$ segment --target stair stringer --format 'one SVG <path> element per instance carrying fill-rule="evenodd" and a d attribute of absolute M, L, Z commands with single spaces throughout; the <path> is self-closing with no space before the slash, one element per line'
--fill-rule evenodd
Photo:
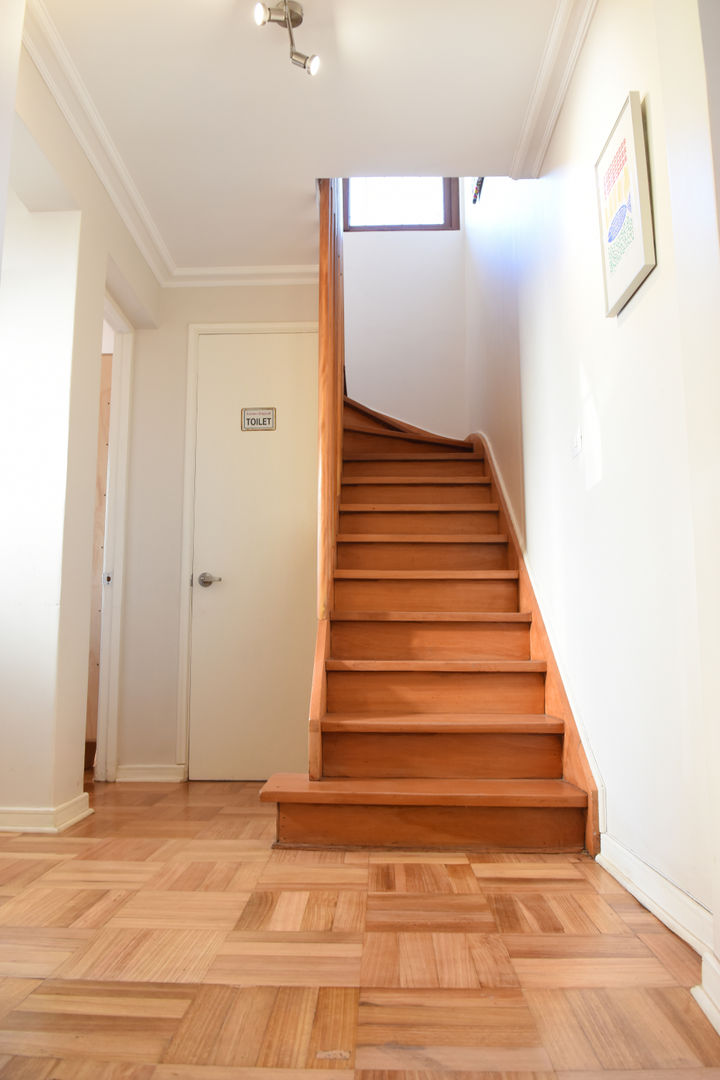
<path fill-rule="evenodd" d="M 532 615 L 530 639 L 532 659 L 545 661 L 547 665 L 545 687 L 547 713 L 562 719 L 565 726 L 563 746 L 563 778 L 587 793 L 586 846 L 588 853 L 594 856 L 600 852 L 600 836 L 598 787 L 583 744 L 555 657 L 520 545 L 512 516 L 509 512 L 503 486 L 499 481 L 495 460 L 488 442 L 481 435 L 473 433 L 467 439 L 484 454 L 487 469 L 491 477 L 495 499 L 501 506 L 502 531 L 507 534 L 514 553 L 518 575 L 520 610 L 528 612 Z"/>

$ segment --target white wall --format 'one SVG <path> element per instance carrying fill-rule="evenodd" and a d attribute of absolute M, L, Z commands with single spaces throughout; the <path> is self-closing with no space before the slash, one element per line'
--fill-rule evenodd
<path fill-rule="evenodd" d="M 438 433 L 463 438 L 469 433 L 465 389 L 465 336 L 464 239 L 462 232 L 368 232 L 344 234 L 346 349 L 348 396 L 370 407 Z"/>
<path fill-rule="evenodd" d="M 25 0 L 3 0 L 0 10 L 0 264 L 2 260 L 3 244 L 3 231 L 5 218 L 13 127 L 15 111 L 15 98 L 18 66 L 20 54 L 25 4 Z"/>
<path fill-rule="evenodd" d="M 712 865 L 716 843 L 711 795 L 712 730 L 716 726 L 718 631 L 716 618 L 719 466 L 717 342 L 720 338 L 720 269 L 707 98 L 697 5 L 661 0 L 600 0 L 539 180 L 490 190 L 486 210 L 500 209 L 494 230 L 509 232 L 517 253 L 517 342 L 508 346 L 520 355 L 522 410 L 503 437 L 493 430 L 493 401 L 480 418 L 491 436 L 518 517 L 517 445 L 524 457 L 527 560 L 578 719 L 587 734 L 607 791 L 607 832 L 603 840 L 604 857 L 688 933 L 707 945 L 711 937 Z M 640 90 L 646 113 L 658 265 L 618 318 L 605 319 L 593 165 L 630 89 Z M 476 385 L 493 386 L 499 357 L 486 347 L 476 352 Z M 480 221 L 472 254 L 477 281 L 493 271 L 493 248 L 484 249 Z M 571 456 L 576 429 L 582 428 L 582 453 Z"/>
<path fill-rule="evenodd" d="M 8 199 L 0 304 L 0 462 L 0 504 L 3 508 L 3 527 L 0 531 L 0 561 L 4 569 L 0 586 L 0 684 L 3 688 L 0 760 L 2 764 L 2 812 L 13 808 L 52 807 L 66 802 L 75 793 L 56 776 L 56 749 L 73 731 L 57 724 L 55 701 L 59 645 L 64 523 L 70 410 L 70 380 L 80 220 L 77 212 L 30 214 L 11 190 Z"/>
<path fill-rule="evenodd" d="M 15 229 L 0 320 L 3 363 L 9 367 L 3 405 L 11 408 L 12 444 L 5 443 L 0 477 L 13 526 L 4 532 L 4 542 L 12 547 L 2 565 L 20 567 L 16 584 L 8 572 L 9 603 L 0 606 L 0 623 L 9 642 L 3 672 L 3 719 L 14 736 L 0 754 L 0 827 L 60 828 L 86 809 L 88 797 L 82 794 L 89 627 L 91 562 L 97 440 L 100 358 L 106 279 L 110 261 L 144 312 L 151 312 L 158 299 L 158 286 L 32 62 L 24 51 L 20 57 L 15 106 L 22 124 L 14 123 L 13 155 L 30 150 L 52 182 L 41 190 L 35 185 L 32 215 L 15 202 L 9 228 Z M 18 618 L 19 599 L 12 590 L 27 579 L 29 603 L 24 620 Z M 23 167 L 12 172 L 22 180 Z M 24 475 L 22 490 L 15 482 Z"/>

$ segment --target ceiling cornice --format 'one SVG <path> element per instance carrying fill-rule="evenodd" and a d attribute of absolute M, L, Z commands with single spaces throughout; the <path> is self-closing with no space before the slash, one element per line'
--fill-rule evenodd
<path fill-rule="evenodd" d="M 23 39 L 24 45 L 114 206 L 160 285 L 166 287 L 313 284 L 317 282 L 317 266 L 247 266 L 214 268 L 177 266 L 149 210 L 141 196 L 42 0 L 27 0 Z"/>
<path fill-rule="evenodd" d="M 597 0 L 557 0 L 556 10 L 521 133 L 511 166 L 512 178 L 537 178 L 540 174 L 545 156 L 597 4 Z"/>

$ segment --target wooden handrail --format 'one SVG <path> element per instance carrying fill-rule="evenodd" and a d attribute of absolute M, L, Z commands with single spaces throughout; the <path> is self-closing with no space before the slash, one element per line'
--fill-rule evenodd
<path fill-rule="evenodd" d="M 342 183 L 336 179 L 323 179 L 318 182 L 320 207 L 319 296 L 319 451 L 317 615 L 319 620 L 313 676 L 309 738 L 309 774 L 311 779 L 319 779 L 322 774 L 321 741 L 319 706 L 325 699 L 325 662 L 329 649 L 329 617 L 334 601 L 334 578 L 342 461 L 342 423 L 344 383 L 344 327 L 342 241 Z"/>
<path fill-rule="evenodd" d="M 318 532 L 318 619 L 328 618 L 333 602 L 333 582 L 342 458 L 342 419 L 344 376 L 344 339 L 342 261 L 342 207 L 341 184 L 336 178 L 319 180 L 320 208 L 319 337 L 319 507 Z"/>

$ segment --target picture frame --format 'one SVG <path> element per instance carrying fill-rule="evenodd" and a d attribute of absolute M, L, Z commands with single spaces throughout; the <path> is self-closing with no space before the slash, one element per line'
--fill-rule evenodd
<path fill-rule="evenodd" d="M 603 262 L 606 316 L 613 317 L 625 306 L 656 264 L 656 260 L 648 169 L 640 93 L 631 90 L 595 165 L 595 171 Z"/>

